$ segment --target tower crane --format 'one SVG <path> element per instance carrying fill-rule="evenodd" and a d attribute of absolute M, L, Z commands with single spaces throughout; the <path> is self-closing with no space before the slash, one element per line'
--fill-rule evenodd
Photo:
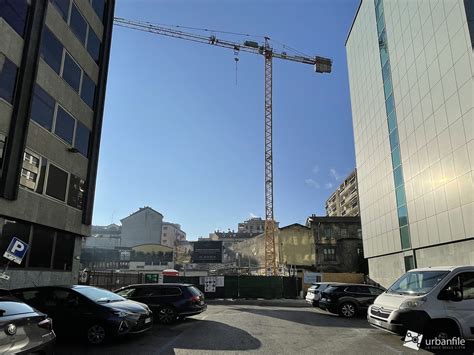
<path fill-rule="evenodd" d="M 271 45 L 269 37 L 264 37 L 264 43 L 260 43 L 248 40 L 240 43 L 218 38 L 213 34 L 209 36 L 184 31 L 146 22 L 130 20 L 124 18 L 116 17 L 113 23 L 118 26 L 174 38 L 185 40 L 216 46 L 233 50 L 236 55 L 240 52 L 245 52 L 264 56 L 265 61 L 264 90 L 264 109 L 265 113 L 264 117 L 265 157 L 265 229 L 264 233 L 265 247 L 265 269 L 267 275 L 277 275 L 277 269 L 275 255 L 275 232 L 276 226 L 274 218 L 273 201 L 273 166 L 272 143 L 272 60 L 275 58 L 300 63 L 313 65 L 316 73 L 331 73 L 332 63 L 331 59 L 317 56 L 313 57 L 302 55 L 294 55 L 274 50 Z"/>

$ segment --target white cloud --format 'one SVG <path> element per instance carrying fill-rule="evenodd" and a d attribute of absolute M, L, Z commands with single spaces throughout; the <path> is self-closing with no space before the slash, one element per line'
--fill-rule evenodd
<path fill-rule="evenodd" d="M 320 184 L 318 182 L 311 178 L 309 178 L 305 180 L 305 184 L 311 187 L 318 188 L 320 188 Z"/>
<path fill-rule="evenodd" d="M 333 186 L 333 183 L 329 182 L 325 184 L 325 188 L 328 189 L 333 188 L 334 184 Z"/>
<path fill-rule="evenodd" d="M 318 165 L 315 165 L 312 170 L 313 173 L 316 174 L 320 171 L 318 170 L 320 170 Z"/>
<path fill-rule="evenodd" d="M 342 177 L 336 170 L 335 168 L 331 168 L 329 171 L 330 175 L 336 180 L 340 180 Z"/>
<path fill-rule="evenodd" d="M 249 214 L 250 218 L 258 218 L 258 216 L 251 212 Z"/>

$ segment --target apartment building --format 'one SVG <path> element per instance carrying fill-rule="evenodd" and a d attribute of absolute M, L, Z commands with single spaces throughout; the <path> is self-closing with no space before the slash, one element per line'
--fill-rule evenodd
<path fill-rule="evenodd" d="M 331 195 L 326 202 L 326 212 L 327 216 L 359 216 L 359 203 L 357 181 L 357 171 L 355 168 L 349 175 Z"/>

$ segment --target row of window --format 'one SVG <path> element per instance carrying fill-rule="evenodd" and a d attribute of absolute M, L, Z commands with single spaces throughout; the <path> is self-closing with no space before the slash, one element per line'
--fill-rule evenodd
<path fill-rule="evenodd" d="M 326 261 L 336 261 L 336 257 L 335 248 L 324 248 L 323 251 L 323 260 Z"/>
<path fill-rule="evenodd" d="M 65 21 L 70 27 L 72 31 L 83 45 L 84 45 L 90 55 L 96 63 L 99 63 L 100 49 L 101 43 L 98 37 L 80 12 L 75 3 L 70 0 L 50 0 L 55 6 Z"/>
<path fill-rule="evenodd" d="M 30 151 L 26 150 L 24 154 L 23 166 L 21 171 L 20 184 L 23 187 L 40 194 L 45 195 L 66 203 L 70 206 L 75 208 L 82 209 L 85 190 L 85 181 L 79 177 L 62 169 L 48 161 L 47 159 Z"/>
<path fill-rule="evenodd" d="M 76 62 L 63 46 L 61 42 L 56 37 L 46 26 L 43 31 L 40 55 L 49 66 L 61 77 L 79 94 L 82 99 L 90 108 L 94 109 L 94 101 L 96 89 L 96 85 Z"/>
<path fill-rule="evenodd" d="M 398 215 L 402 249 L 407 249 L 411 247 L 410 234 L 408 224 L 408 217 L 404 184 L 403 172 L 401 163 L 400 152 L 399 137 L 397 125 L 397 120 L 393 90 L 390 65 L 387 37 L 385 26 L 383 0 L 374 0 L 379 44 L 380 60 L 382 69 L 382 73 L 387 119 L 392 160 L 392 164 Z"/>
<path fill-rule="evenodd" d="M 24 37 L 28 15 L 29 9 L 29 1 L 25 0 L 0 0 L 0 17 L 4 18 L 7 23 L 22 37 Z"/>
<path fill-rule="evenodd" d="M 18 71 L 18 67 L 11 61 L 7 57 L 0 53 L 0 97 L 12 105 L 15 91 L 16 82 Z"/>
<path fill-rule="evenodd" d="M 36 83 L 34 90 L 31 111 L 31 119 L 49 131 L 53 133 L 64 141 L 78 150 L 84 156 L 88 158 L 90 134 L 90 130 L 78 120 L 77 120 L 61 106 L 40 86 Z"/>
<path fill-rule="evenodd" d="M 8 220 L 3 226 L 0 236 L 0 250 L 6 250 L 13 237 L 16 237 L 29 245 L 28 251 L 21 264 L 10 263 L 8 267 L 53 269 L 58 270 L 69 271 L 72 269 L 72 265 L 75 241 L 75 235 L 61 231 L 57 231 L 51 228 L 20 221 Z M 0 264 L 4 264 L 9 261 L 4 258 L 0 258 Z"/>

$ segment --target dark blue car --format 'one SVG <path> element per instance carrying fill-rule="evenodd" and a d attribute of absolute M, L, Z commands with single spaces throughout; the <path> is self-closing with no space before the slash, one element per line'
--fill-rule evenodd
<path fill-rule="evenodd" d="M 157 320 L 164 324 L 169 324 L 173 322 L 178 318 L 184 318 L 188 316 L 196 315 L 201 313 L 207 309 L 204 299 L 204 294 L 197 288 L 191 284 L 171 283 L 163 284 L 137 284 L 121 288 L 115 291 L 118 295 L 131 300 L 146 304 L 153 312 Z"/>

